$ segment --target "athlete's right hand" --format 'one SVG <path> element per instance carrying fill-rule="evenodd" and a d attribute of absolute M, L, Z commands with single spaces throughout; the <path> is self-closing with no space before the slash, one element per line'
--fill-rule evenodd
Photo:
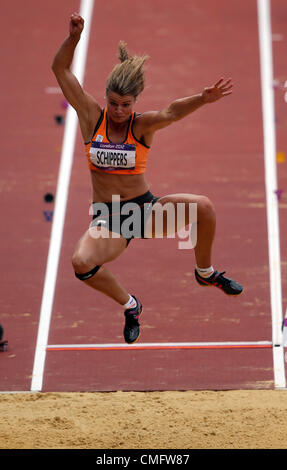
<path fill-rule="evenodd" d="M 73 13 L 70 18 L 70 27 L 69 25 L 70 36 L 74 36 L 73 37 L 81 35 L 82 32 L 84 27 L 84 20 L 79 14 L 75 13 Z"/>

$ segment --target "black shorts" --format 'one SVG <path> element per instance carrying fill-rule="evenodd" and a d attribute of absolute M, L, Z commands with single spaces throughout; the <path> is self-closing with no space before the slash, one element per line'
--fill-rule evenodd
<path fill-rule="evenodd" d="M 117 233 L 124 237 L 129 243 L 132 238 L 145 238 L 145 229 L 146 223 L 151 213 L 153 205 L 156 203 L 159 198 L 154 196 L 149 190 L 144 194 L 130 200 L 120 201 L 115 198 L 114 202 L 98 203 L 93 203 L 93 220 L 90 226 L 103 226 L 112 232 Z"/>

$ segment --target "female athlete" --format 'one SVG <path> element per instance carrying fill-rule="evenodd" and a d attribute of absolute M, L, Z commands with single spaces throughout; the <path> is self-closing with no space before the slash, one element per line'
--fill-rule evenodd
<path fill-rule="evenodd" d="M 202 286 L 216 286 L 229 295 L 238 295 L 244 289 L 236 282 L 223 276 L 226 273 L 214 270 L 211 259 L 212 245 L 215 233 L 216 219 L 213 203 L 206 196 L 189 194 L 173 194 L 157 198 L 151 193 L 144 174 L 150 148 L 156 132 L 187 116 L 199 108 L 227 96 L 232 93 L 231 79 L 225 80 L 221 78 L 215 85 L 204 89 L 202 93 L 171 102 L 165 109 L 138 114 L 134 112 L 136 100 L 144 88 L 144 64 L 147 57 L 130 56 L 123 41 L 119 43 L 119 64 L 115 66 L 106 82 L 106 105 L 103 110 L 92 96 L 85 92 L 70 69 L 75 49 L 80 39 L 84 26 L 84 19 L 75 12 L 70 18 L 69 35 L 55 55 L 52 68 L 65 97 L 77 113 L 92 179 L 93 195 L 93 223 L 78 242 L 73 255 L 72 262 L 76 277 L 95 289 L 110 297 L 123 306 L 125 318 L 124 335 L 126 343 L 132 343 L 137 340 L 140 332 L 139 318 L 142 311 L 142 306 L 139 300 L 127 291 L 104 265 L 118 257 L 127 247 L 134 234 L 129 231 L 126 222 L 131 213 L 138 216 L 135 228 L 139 228 L 136 237 L 146 238 L 156 237 L 155 222 L 156 210 L 169 203 L 177 216 L 178 207 L 184 207 L 184 226 L 196 222 L 190 219 L 190 204 L 197 204 L 197 242 L 194 248 L 196 262 L 195 279 Z M 167 235 L 169 231 L 167 217 L 163 217 L 163 236 Z M 125 211 L 124 207 L 132 207 L 132 211 Z M 175 232 L 181 227 L 177 226 L 173 228 Z"/>

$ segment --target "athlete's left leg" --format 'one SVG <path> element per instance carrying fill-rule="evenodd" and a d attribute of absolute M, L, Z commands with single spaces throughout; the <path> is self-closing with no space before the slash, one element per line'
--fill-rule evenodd
<path fill-rule="evenodd" d="M 162 197 L 154 204 L 152 212 L 146 224 L 145 231 L 145 236 L 156 238 L 158 234 L 156 224 L 158 217 L 162 222 L 162 230 L 160 236 L 167 236 L 173 229 L 173 233 L 177 232 L 183 227 L 190 224 L 193 225 L 192 230 L 197 229 L 196 241 L 194 248 L 196 262 L 195 277 L 198 283 L 202 286 L 213 286 L 217 287 L 227 294 L 232 296 L 239 295 L 243 289 L 241 285 L 231 279 L 224 277 L 225 272 L 220 272 L 213 269 L 212 262 L 212 247 L 214 239 L 216 226 L 216 216 L 214 207 L 212 203 L 207 197 L 189 194 L 173 194 Z M 196 210 L 190 210 L 190 205 L 196 204 Z M 174 222 L 172 227 L 168 218 L 169 214 Z M 163 210 L 164 206 L 168 210 Z M 168 207 L 170 205 L 172 212 Z"/>
<path fill-rule="evenodd" d="M 166 236 L 169 234 L 176 233 L 182 228 L 193 223 L 193 230 L 197 229 L 197 240 L 194 249 L 195 253 L 196 263 L 199 268 L 207 268 L 211 266 L 212 250 L 212 246 L 215 234 L 216 224 L 216 216 L 214 207 L 211 201 L 205 196 L 189 194 L 172 194 L 161 197 L 154 205 L 152 212 L 146 224 L 145 233 L 147 237 L 155 238 L 158 236 L 157 229 L 157 220 L 162 221 L 162 232 L 161 236 Z M 170 204 L 173 211 L 169 210 Z"/>

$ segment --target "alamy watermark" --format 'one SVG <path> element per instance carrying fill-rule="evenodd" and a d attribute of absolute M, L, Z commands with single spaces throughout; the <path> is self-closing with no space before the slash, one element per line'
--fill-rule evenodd
<path fill-rule="evenodd" d="M 140 205 L 134 202 L 120 202 L 120 196 L 113 194 L 111 203 L 104 203 L 100 202 L 91 204 L 89 212 L 93 217 L 92 221 L 89 228 L 90 235 L 94 238 L 118 238 L 122 236 L 127 239 L 132 238 L 174 238 L 179 237 L 178 249 L 190 249 L 195 247 L 197 242 L 197 203 L 186 203 L 182 202 L 178 203 L 166 202 L 165 204 L 158 202 L 153 203 L 149 202 Z"/>

